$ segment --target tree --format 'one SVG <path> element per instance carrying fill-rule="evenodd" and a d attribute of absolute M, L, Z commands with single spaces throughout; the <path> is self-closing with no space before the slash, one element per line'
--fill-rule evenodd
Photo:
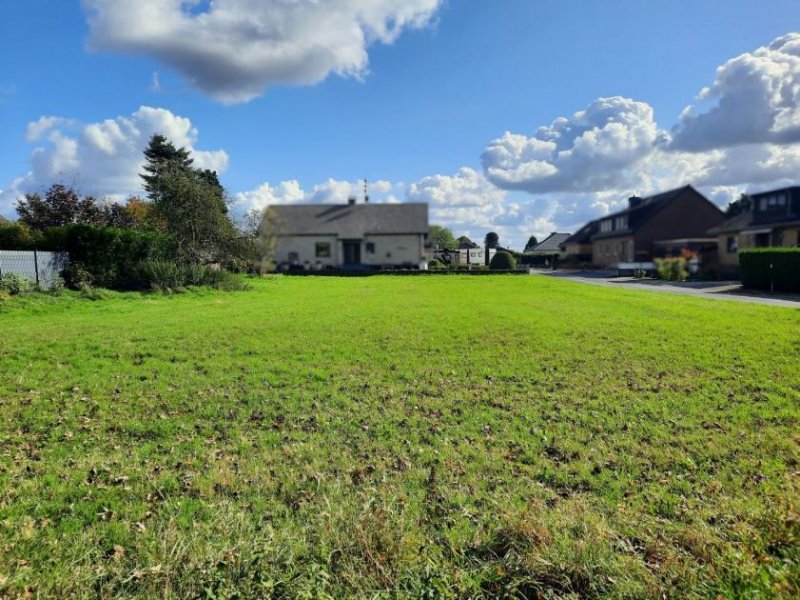
<path fill-rule="evenodd" d="M 538 245 L 538 241 L 537 237 L 534 235 L 529 237 L 529 239 L 526 245 L 525 249 L 531 249 Z"/>
<path fill-rule="evenodd" d="M 42 231 L 51 228 L 76 223 L 92 225 L 106 225 L 107 217 L 106 208 L 91 196 L 81 198 L 73 188 L 58 183 L 49 188 L 43 198 L 39 193 L 27 194 L 18 201 L 16 208 L 20 223 L 24 223 L 33 229 Z"/>
<path fill-rule="evenodd" d="M 263 211 L 256 211 L 261 217 L 258 227 L 258 232 L 255 243 L 256 251 L 260 261 L 260 269 L 263 271 L 273 270 L 275 261 L 275 253 L 277 246 L 277 237 L 281 227 L 281 223 L 276 210 L 272 207 L 269 207 Z"/>
<path fill-rule="evenodd" d="M 192 170 L 193 161 L 188 150 L 182 147 L 178 148 L 163 135 L 155 134 L 151 139 L 144 153 L 146 161 L 144 167 L 144 173 L 140 175 L 144 182 L 144 188 L 151 200 L 155 201 L 161 191 L 161 179 L 166 171 L 188 171 Z M 213 178 L 219 186 L 219 182 L 214 172 L 204 171 L 203 177 L 207 182 L 210 178 L 209 173 L 213 173 Z"/>
<path fill-rule="evenodd" d="M 451 230 L 445 227 L 437 225 L 431 225 L 429 229 L 428 244 L 435 249 L 443 251 L 446 250 L 452 251 L 457 249 L 458 244 Z"/>
<path fill-rule="evenodd" d="M 154 210 L 153 204 L 137 196 L 132 196 L 127 201 L 124 207 L 132 228 L 142 230 L 165 231 L 166 227 L 164 222 L 156 217 Z"/>
<path fill-rule="evenodd" d="M 166 230 L 173 238 L 176 244 L 178 260 L 198 264 L 206 264 L 229 261 L 238 258 L 241 237 L 227 214 L 227 207 L 216 186 L 212 184 L 200 173 L 192 169 L 182 169 L 179 163 L 172 168 L 168 166 L 158 173 L 157 182 L 158 188 L 153 204 L 155 216 L 163 220 Z"/>
<path fill-rule="evenodd" d="M 726 215 L 730 218 L 748 211 L 752 209 L 752 198 L 748 195 L 743 193 L 737 200 L 730 203 L 729 204 L 726 210 Z"/>
<path fill-rule="evenodd" d="M 490 232 L 485 235 L 484 246 L 488 249 L 494 249 L 498 247 L 499 243 L 499 235 L 494 232 Z"/>
<path fill-rule="evenodd" d="M 477 246 L 469 237 L 465 236 L 461 236 L 456 240 L 459 247 L 464 246 L 477 247 Z"/>

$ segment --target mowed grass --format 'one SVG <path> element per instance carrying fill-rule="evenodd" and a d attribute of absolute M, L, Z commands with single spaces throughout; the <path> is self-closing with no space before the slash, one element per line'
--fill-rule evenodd
<path fill-rule="evenodd" d="M 253 282 L 253 291 L 238 293 L 194 292 L 175 296 L 115 295 L 96 303 L 73 296 L 6 301 L 0 317 L 0 595 L 55 597 L 325 597 L 722 598 L 797 597 L 800 592 L 800 311 L 642 292 L 619 291 L 537 277 L 278 278 Z"/>

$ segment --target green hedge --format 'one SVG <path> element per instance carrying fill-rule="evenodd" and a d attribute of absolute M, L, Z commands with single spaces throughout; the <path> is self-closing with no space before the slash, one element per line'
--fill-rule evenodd
<path fill-rule="evenodd" d="M 777 292 L 800 292 L 800 248 L 764 248 L 764 249 L 742 250 L 739 255 L 742 277 L 742 283 L 745 288 L 770 291 L 772 289 Z"/>
<path fill-rule="evenodd" d="M 516 260 L 510 253 L 502 251 L 496 253 L 492 259 L 490 265 L 490 270 L 514 270 L 516 267 Z"/>
<path fill-rule="evenodd" d="M 13 224 L 9 226 L 0 226 L 0 250 L 40 250 L 69 252 L 70 266 L 66 274 L 67 282 L 71 287 L 78 287 L 83 284 L 114 289 L 135 289 L 148 285 L 142 281 L 138 266 L 143 262 L 170 258 L 174 252 L 170 238 L 163 233 L 75 224 L 49 229 L 42 232 L 33 231 L 21 224 Z"/>

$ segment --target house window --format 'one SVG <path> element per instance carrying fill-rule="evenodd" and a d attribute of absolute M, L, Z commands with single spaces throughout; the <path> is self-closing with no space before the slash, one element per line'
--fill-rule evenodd
<path fill-rule="evenodd" d="M 375 254 L 375 245 L 373 242 L 369 242 L 367 243 L 366 244 L 366 253 L 369 254 Z"/>
<path fill-rule="evenodd" d="M 316 258 L 331 258 L 331 245 L 328 241 L 323 243 L 316 243 Z"/>
<path fill-rule="evenodd" d="M 607 220 L 603 221 L 602 220 L 600 230 L 601 228 L 601 232 L 609 232 L 613 230 L 613 223 L 611 219 Z"/>
<path fill-rule="evenodd" d="M 736 253 L 738 250 L 738 245 L 736 236 L 727 236 L 727 253 Z"/>
<path fill-rule="evenodd" d="M 755 246 L 760 248 L 761 247 L 770 247 L 770 233 L 760 233 L 755 235 Z"/>
<path fill-rule="evenodd" d="M 627 218 L 624 216 L 620 217 L 615 218 L 614 225 L 614 229 L 617 230 L 621 230 L 626 228 L 627 226 Z"/>

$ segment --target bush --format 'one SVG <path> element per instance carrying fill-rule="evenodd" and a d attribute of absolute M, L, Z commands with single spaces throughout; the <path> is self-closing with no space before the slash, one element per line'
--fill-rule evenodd
<path fill-rule="evenodd" d="M 492 259 L 490 265 L 491 270 L 516 270 L 516 261 L 510 253 L 501 251 L 496 253 Z"/>
<path fill-rule="evenodd" d="M 10 223 L 6 224 L 0 224 L 0 250 L 13 250 L 28 251 L 40 248 L 42 241 L 42 234 L 38 231 L 32 230 L 26 225 L 19 223 Z"/>
<path fill-rule="evenodd" d="M 144 261 L 163 259 L 171 253 L 172 245 L 170 239 L 162 233 L 74 224 L 44 231 L 40 249 L 69 252 L 71 266 L 67 273 L 67 282 L 72 288 L 79 289 L 84 285 L 118 289 L 134 289 L 140 286 L 137 266 Z"/>
<path fill-rule="evenodd" d="M 777 292 L 800 292 L 800 248 L 764 248 L 764 249 L 742 250 L 739 255 L 742 277 L 742 284 L 746 288 L 769 291 L 773 290 Z"/>
<path fill-rule="evenodd" d="M 167 261 L 147 261 L 138 265 L 138 275 L 141 286 L 164 292 L 178 291 L 191 286 L 207 286 L 226 291 L 236 291 L 243 290 L 249 287 L 243 279 L 224 270 L 198 265 L 183 264 Z"/>
<path fill-rule="evenodd" d="M 688 279 L 689 275 L 687 268 L 687 262 L 685 258 L 681 257 L 672 258 L 658 259 L 655 260 L 658 278 L 667 281 L 684 281 Z"/>
<path fill-rule="evenodd" d="M 428 269 L 431 270 L 439 270 L 443 268 L 444 268 L 444 266 L 442 262 L 435 258 L 428 262 Z"/>
<path fill-rule="evenodd" d="M 17 295 L 31 292 L 36 289 L 35 283 L 26 277 L 16 273 L 6 273 L 0 277 L 0 291 L 5 292 L 11 295 Z"/>

